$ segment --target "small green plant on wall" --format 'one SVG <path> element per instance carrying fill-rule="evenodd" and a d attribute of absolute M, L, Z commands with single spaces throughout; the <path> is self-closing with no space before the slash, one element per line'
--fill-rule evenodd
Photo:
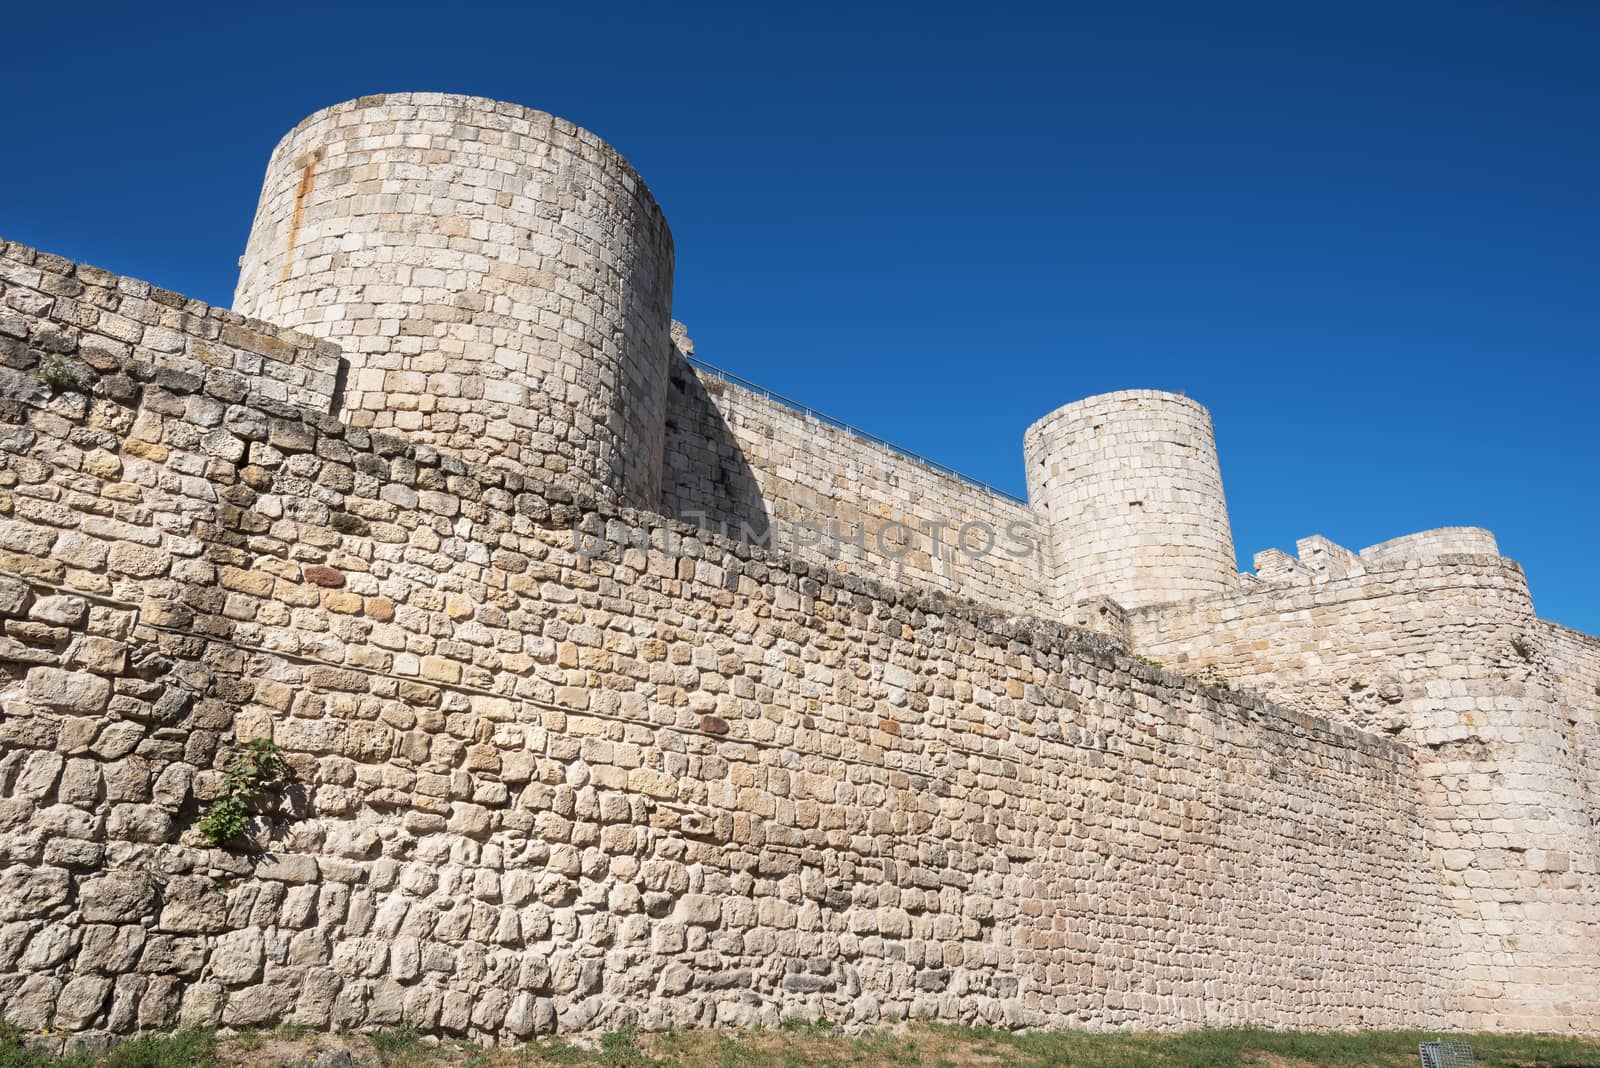
<path fill-rule="evenodd" d="M 1204 685 L 1225 690 L 1231 689 L 1231 684 L 1227 678 L 1216 665 L 1206 665 L 1195 672 L 1185 676 Z"/>
<path fill-rule="evenodd" d="M 78 377 L 72 366 L 65 360 L 58 356 L 52 356 L 45 361 L 41 368 L 41 378 L 54 394 L 72 391 L 80 388 Z"/>
<path fill-rule="evenodd" d="M 283 749 L 270 740 L 256 739 L 247 743 L 232 755 L 224 773 L 224 793 L 210 803 L 198 825 L 202 837 L 213 846 L 223 847 L 239 838 L 248 829 L 253 810 L 263 801 L 274 796 L 290 777 Z"/>

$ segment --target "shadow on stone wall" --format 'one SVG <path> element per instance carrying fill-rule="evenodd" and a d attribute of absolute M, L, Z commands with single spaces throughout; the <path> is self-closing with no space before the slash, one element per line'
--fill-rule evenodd
<path fill-rule="evenodd" d="M 704 380 L 687 363 L 683 349 L 675 343 L 670 360 L 667 393 L 661 511 L 668 516 L 756 544 L 771 545 L 771 519 L 756 477 L 734 432 L 711 394 L 722 385 L 715 379 Z"/>

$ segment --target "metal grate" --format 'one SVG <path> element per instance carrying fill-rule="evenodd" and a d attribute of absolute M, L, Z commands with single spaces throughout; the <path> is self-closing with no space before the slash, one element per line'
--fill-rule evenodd
<path fill-rule="evenodd" d="M 1475 1056 L 1471 1044 L 1440 1041 L 1419 1043 L 1419 1052 L 1422 1068 L 1475 1068 Z"/>

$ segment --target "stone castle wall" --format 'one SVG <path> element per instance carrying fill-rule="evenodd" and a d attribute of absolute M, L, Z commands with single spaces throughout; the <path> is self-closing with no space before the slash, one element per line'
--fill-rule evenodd
<path fill-rule="evenodd" d="M 1600 716 L 1600 639 L 1541 619 L 1537 639 L 1538 645 L 1546 656 L 1566 713 L 1575 723 L 1593 725 Z"/>
<path fill-rule="evenodd" d="M 1036 604 L 1049 595 L 1051 568 L 1045 527 L 1031 508 L 689 365 L 679 357 L 671 377 L 667 421 L 667 473 L 663 483 L 662 512 L 711 529 L 744 536 L 809 561 L 841 568 L 904 588 L 932 589 L 1006 611 L 1018 604 Z"/>
<path fill-rule="evenodd" d="M 1580 693 L 1596 670 L 1596 643 L 1537 620 L 1520 567 L 1499 555 L 1437 555 L 1429 546 L 1459 544 L 1460 538 L 1418 538 L 1419 552 L 1349 553 L 1323 539 L 1306 539 L 1297 581 L 1177 606 L 1157 606 L 1129 613 L 1130 635 L 1140 651 L 1183 673 L 1214 669 L 1229 681 L 1285 704 L 1395 738 L 1413 748 L 1427 806 L 1432 861 L 1459 933 L 1462 1006 L 1487 1025 L 1549 1030 L 1600 1017 L 1600 842 L 1596 834 L 1594 700 Z"/>
<path fill-rule="evenodd" d="M 1464 1019 L 1449 977 L 1462 946 L 1444 911 L 1415 761 L 1405 745 L 1140 665 L 1105 639 L 900 590 L 677 524 L 678 555 L 623 547 L 622 530 L 664 521 L 381 435 L 266 396 L 237 370 L 263 354 L 321 375 L 322 350 L 305 340 L 9 245 L 0 259 L 3 363 L 29 384 L 52 357 L 70 367 L 84 389 L 27 388 L 0 405 L 0 1014 L 23 1028 L 117 1032 L 172 1022 L 353 1027 L 409 1022 L 426 1031 L 493 1039 L 604 1026 L 773 1022 L 789 1014 L 867 1023 L 920 1013 L 1013 1026 L 1433 1026 Z M 194 826 L 237 743 L 269 735 L 286 749 L 297 776 L 255 853 L 205 848 Z M 573 528 L 618 533 L 586 556 Z"/>
<path fill-rule="evenodd" d="M 791 1015 L 866 1025 L 920 1014 L 1011 1027 L 1366 1026 L 1594 1029 L 1600 1003 L 1600 641 L 1537 619 L 1520 569 L 1477 527 L 1426 531 L 1353 552 L 1319 536 L 1255 556 L 1255 575 L 1237 574 L 1210 417 L 1191 399 L 1129 390 L 1058 408 L 1025 434 L 1028 505 L 690 363 L 691 341 L 670 319 L 672 241 L 655 201 L 621 157 L 590 134 L 538 112 L 474 98 L 402 93 L 343 103 L 309 117 L 274 152 L 239 281 L 240 314 L 0 242 L 0 1017 L 31 1031 L 117 1033 L 169 1024 L 385 1026 L 498 1041 L 602 1027 L 772 1023 Z M 210 849 L 197 829 L 238 746 L 262 738 L 282 746 L 295 773 L 242 848 Z"/>
<path fill-rule="evenodd" d="M 1544 658 L 1559 701 L 1559 715 L 1567 723 L 1575 761 L 1578 766 L 1590 824 L 1600 839 L 1600 639 L 1541 620 L 1534 643 L 1536 654 Z"/>
<path fill-rule="evenodd" d="M 675 352 L 671 318 L 673 246 L 665 218 L 643 182 L 622 157 L 592 134 L 544 113 L 496 101 L 445 94 L 403 93 L 359 98 L 314 113 L 288 134 L 271 154 L 234 301 L 242 313 L 338 343 L 347 362 L 331 401 L 343 422 L 519 472 L 565 490 L 754 534 L 809 560 L 844 565 L 897 584 L 936 589 L 994 606 L 1049 602 L 1062 614 L 1087 597 L 1117 596 L 1130 605 L 1232 589 L 1237 574 L 1209 416 L 1196 402 L 1155 391 L 1127 391 L 1061 408 L 1030 429 L 1025 444 L 1033 508 L 730 383 L 707 381 Z"/>
<path fill-rule="evenodd" d="M 542 112 L 493 101 L 445 94 L 389 94 L 350 101 L 313 114 L 287 135 L 272 154 L 234 300 L 241 312 L 338 342 L 351 364 L 342 402 L 352 426 L 400 432 L 413 442 L 529 472 L 566 486 L 652 507 L 659 497 L 674 249 L 665 219 L 645 185 L 621 156 L 592 134 Z"/>

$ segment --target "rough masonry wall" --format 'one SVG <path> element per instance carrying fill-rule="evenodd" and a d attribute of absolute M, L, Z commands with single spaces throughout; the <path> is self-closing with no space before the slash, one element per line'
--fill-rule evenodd
<path fill-rule="evenodd" d="M 251 315 L 339 343 L 352 365 L 344 400 L 347 423 L 387 431 L 470 458 L 505 465 L 584 492 L 599 492 L 651 507 L 660 493 L 662 424 L 669 337 L 673 251 L 667 222 L 646 187 L 622 157 L 592 134 L 542 112 L 477 98 L 438 94 L 388 94 L 346 102 L 311 115 L 285 137 L 272 155 L 241 271 L 234 306 Z"/>
<path fill-rule="evenodd" d="M 519 478 L 244 394 L 225 370 L 174 371 L 221 318 L 195 307 L 179 354 L 166 333 L 145 333 L 108 357 L 97 325 L 53 318 L 64 291 L 86 287 L 67 307 L 106 307 L 131 287 L 12 246 L 5 250 L 6 363 L 31 377 L 49 348 L 75 364 L 87 389 L 5 403 L 0 475 L 0 1013 L 20 1027 L 120 1031 L 170 1022 L 356 1027 L 407 1022 L 429 1032 L 508 1040 L 558 1028 L 765 1021 L 801 1014 L 865 1024 L 920 1013 L 1003 1024 L 1172 1027 L 1200 1024 L 1431 1026 L 1450 1016 L 1436 977 L 1451 957 L 1427 855 L 1414 768 L 1403 746 L 1146 668 L 1096 637 L 980 613 L 678 527 L 684 557 L 619 547 L 590 558 L 575 550 L 574 526 L 636 527 L 653 517 L 563 498 Z M 252 853 L 204 848 L 193 827 L 234 744 L 269 735 L 286 749 L 297 776 Z"/>
<path fill-rule="evenodd" d="M 1537 643 L 1539 654 L 1545 657 L 1560 700 L 1561 714 L 1567 720 L 1584 790 L 1590 824 L 1600 836 L 1600 639 L 1550 622 L 1542 621 Z"/>
<path fill-rule="evenodd" d="M 1018 605 L 1040 606 L 1051 576 L 1044 527 L 1028 505 L 1010 500 L 686 364 L 679 355 L 670 378 L 662 512 L 737 537 L 741 529 L 777 550 L 908 588 L 931 589 L 1011 612 Z"/>
<path fill-rule="evenodd" d="M 1213 667 L 1230 682 L 1280 702 L 1394 737 L 1413 747 L 1431 816 L 1432 859 L 1459 929 L 1461 981 L 1454 999 L 1474 1026 L 1556 1030 L 1600 1017 L 1600 888 L 1592 790 L 1593 772 L 1559 697 L 1566 669 L 1553 661 L 1545 643 L 1549 626 L 1536 619 L 1520 567 L 1503 557 L 1398 553 L 1391 567 L 1339 576 L 1360 559 L 1320 538 L 1303 541 L 1334 575 L 1176 606 L 1146 608 L 1129 614 L 1132 645 L 1140 652 L 1186 674 Z"/>

